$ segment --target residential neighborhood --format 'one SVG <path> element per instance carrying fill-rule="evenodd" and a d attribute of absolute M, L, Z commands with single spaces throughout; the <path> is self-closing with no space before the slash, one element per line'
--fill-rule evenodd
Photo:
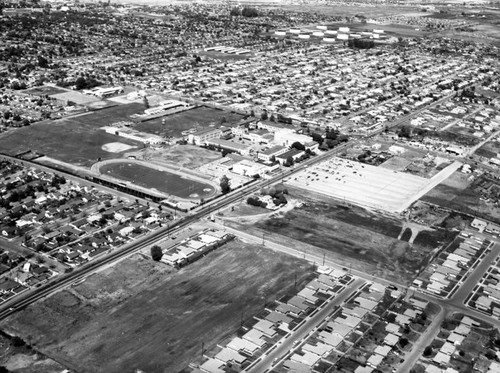
<path fill-rule="evenodd" d="M 332 0 L 206 1 L 112 1 L 6 0 L 0 3 L 0 346 L 0 371 L 7 372 L 358 373 L 487 373 L 500 371 L 500 299 L 498 271 L 500 256 L 500 9 L 496 2 Z"/>

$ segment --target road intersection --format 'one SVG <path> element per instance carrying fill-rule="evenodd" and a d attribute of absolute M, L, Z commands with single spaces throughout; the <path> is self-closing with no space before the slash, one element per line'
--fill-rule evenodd
<path fill-rule="evenodd" d="M 416 297 L 435 304 L 439 307 L 439 311 L 425 331 L 415 343 L 412 349 L 404 357 L 404 363 L 398 367 L 397 373 L 407 373 L 419 358 L 427 345 L 439 334 L 441 322 L 457 313 L 475 318 L 490 324 L 496 328 L 500 329 L 500 320 L 495 320 L 487 315 L 466 306 L 464 302 L 479 280 L 488 269 L 491 263 L 500 253 L 500 243 L 496 242 L 478 265 L 470 274 L 455 293 L 449 298 L 444 298 L 427 293 L 406 285 L 383 279 L 375 279 L 367 273 L 350 269 L 350 273 L 358 278 L 356 281 L 361 280 L 368 282 L 374 281 L 385 286 L 395 285 L 405 293 L 406 298 Z M 236 235 L 242 240 L 262 245 L 270 249 L 305 259 L 314 264 L 322 263 L 326 266 L 337 269 L 343 269 L 334 261 L 327 257 L 323 257 L 288 246 L 268 240 L 263 240 L 261 237 L 234 229 L 223 224 L 223 219 L 219 219 L 211 225 Z M 278 348 L 259 357 L 258 367 L 270 368 L 275 362 L 281 361 L 287 350 L 283 348 Z M 301 333 L 294 334 L 287 337 L 286 346 L 290 347 L 293 343 L 301 340 L 307 334 Z M 340 296 L 333 298 L 335 307 L 341 305 L 348 297 Z M 310 319 L 307 326 L 311 331 L 314 327 Z M 254 370 L 253 366 L 248 372 L 255 373 L 259 370 Z M 322 320 L 315 319 L 318 326 Z M 284 352 L 280 356 L 279 351 Z M 354 293 L 353 289 L 350 294 Z"/>

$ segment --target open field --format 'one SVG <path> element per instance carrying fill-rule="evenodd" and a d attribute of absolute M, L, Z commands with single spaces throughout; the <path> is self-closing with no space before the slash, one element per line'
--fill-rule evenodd
<path fill-rule="evenodd" d="M 303 190 L 290 188 L 290 196 L 303 202 L 302 206 L 283 213 L 272 213 L 257 220 L 252 217 L 228 220 L 226 224 L 253 234 L 258 237 L 264 236 L 268 240 L 286 245 L 308 253 L 316 252 L 318 256 L 324 255 L 341 265 L 362 271 L 369 274 L 403 283 L 410 283 L 419 269 L 426 265 L 430 252 L 435 248 L 428 245 L 413 245 L 397 239 L 404 228 L 403 223 L 394 217 L 368 211 L 362 208 L 333 202 L 326 196 L 309 193 L 307 198 L 303 197 Z M 254 210 L 247 213 L 253 214 Z"/>
<path fill-rule="evenodd" d="M 100 130 L 94 130 L 82 127 L 76 124 L 68 124 L 57 121 L 48 123 L 40 123 L 32 126 L 19 128 L 14 131 L 10 131 L 6 132 L 0 136 L 0 148 L 5 154 L 14 155 L 30 150 L 61 161 L 87 167 L 96 162 L 98 158 L 109 159 L 121 157 L 122 153 L 107 152 L 102 148 L 105 144 L 117 142 L 123 143 L 138 148 L 142 148 L 143 144 L 135 141 L 119 137 Z"/>
<path fill-rule="evenodd" d="M 171 373 L 181 370 L 200 353 L 202 342 L 207 350 L 239 330 L 241 319 L 248 319 L 262 310 L 266 299 L 270 302 L 290 292 L 296 292 L 293 285 L 296 275 L 298 289 L 311 279 L 313 266 L 299 259 L 236 241 L 222 247 L 216 251 L 181 270 L 175 270 L 161 263 L 156 263 L 137 254 L 89 278 L 85 282 L 35 304 L 3 321 L 0 327 L 27 339 L 39 350 L 79 372 L 132 372 L 139 368 L 148 373 L 160 372 Z"/>
<path fill-rule="evenodd" d="M 147 148 L 136 155 L 136 159 L 153 159 L 158 162 L 162 162 L 184 168 L 195 169 L 222 157 L 221 153 L 216 151 L 211 150 L 192 145 L 175 145 L 164 148 Z"/>
<path fill-rule="evenodd" d="M 334 158 L 309 168 L 293 177 L 287 184 L 310 190 L 367 207 L 394 212 L 402 212 L 423 194 L 448 177 L 460 164 L 456 162 L 443 170 L 432 178 L 428 179 L 379 167 L 360 163 L 340 158 Z"/>
<path fill-rule="evenodd" d="M 13 155 L 30 150 L 43 154 L 61 161 L 87 167 L 96 162 L 98 158 L 107 159 L 118 158 L 123 154 L 105 151 L 102 147 L 106 144 L 118 142 L 138 148 L 143 148 L 143 143 L 121 137 L 99 130 L 100 126 L 127 119 L 129 115 L 135 112 L 142 106 L 137 104 L 124 105 L 70 118 L 66 118 L 54 121 L 38 123 L 27 127 L 20 128 L 15 131 L 8 131 L 0 135 L 0 148 L 2 152 Z"/>
<path fill-rule="evenodd" d="M 183 131 L 194 129 L 200 129 L 208 127 L 212 125 L 220 125 L 225 117 L 226 125 L 230 126 L 244 117 L 242 115 L 224 111 L 202 106 L 189 110 L 139 123 L 133 127 L 139 131 L 164 136 L 180 137 Z"/>
<path fill-rule="evenodd" d="M 421 198 L 422 201 L 431 203 L 461 212 L 475 216 L 480 217 L 500 223 L 500 206 L 496 205 L 492 202 L 488 202 L 483 199 L 478 191 L 477 185 L 480 183 L 480 178 L 471 183 L 468 179 L 469 175 L 463 174 L 459 172 L 455 172 L 450 178 L 429 192 Z"/>
<path fill-rule="evenodd" d="M 145 188 L 156 190 L 162 193 L 169 194 L 182 198 L 207 198 L 213 196 L 217 189 L 212 185 L 208 183 L 204 183 L 181 175 L 156 166 L 151 167 L 129 160 L 123 160 L 105 164 L 99 167 L 99 172 L 105 175 L 129 182 Z"/>

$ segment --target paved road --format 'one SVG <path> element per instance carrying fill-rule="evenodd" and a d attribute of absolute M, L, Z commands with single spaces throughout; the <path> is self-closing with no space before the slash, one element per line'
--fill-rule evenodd
<path fill-rule="evenodd" d="M 405 362 L 398 369 L 398 373 L 407 373 L 412 366 L 416 362 L 427 345 L 436 337 L 440 330 L 439 325 L 445 318 L 450 316 L 455 313 L 459 313 L 487 322 L 500 330 L 500 320 L 493 319 L 487 315 L 467 307 L 463 303 L 464 301 L 478 281 L 485 273 L 496 256 L 500 254 L 500 243 L 497 242 L 490 251 L 468 277 L 451 299 L 446 299 L 426 293 L 422 293 L 417 290 L 410 290 L 404 285 L 378 278 L 375 281 L 386 286 L 392 285 L 396 285 L 403 291 L 407 290 L 409 295 L 417 297 L 436 304 L 440 307 L 440 311 L 426 330 L 416 342 L 411 352 L 405 356 Z M 322 263 L 324 259 L 325 265 L 332 268 L 341 269 L 339 265 L 330 259 L 317 255 L 305 252 L 267 240 L 264 240 L 264 246 L 293 256 L 303 258 L 313 263 Z M 220 229 L 224 229 L 240 237 L 247 241 L 259 244 L 263 243 L 262 237 L 257 236 L 225 226 L 221 226 L 218 221 L 212 225 Z M 367 273 L 353 270 L 351 270 L 352 274 L 367 281 L 373 281 L 373 276 Z M 275 357 L 266 359 L 268 362 L 275 358 Z"/>
<path fill-rule="evenodd" d="M 301 341 L 317 328 L 325 319 L 328 315 L 332 313 L 336 307 L 340 306 L 362 286 L 366 282 L 361 279 L 356 279 L 339 294 L 331 297 L 323 308 L 311 317 L 306 319 L 307 321 L 294 332 L 284 337 L 281 343 L 279 343 L 277 348 L 266 354 L 262 355 L 256 363 L 245 370 L 247 373 L 260 373 L 265 372 L 273 366 L 273 361 L 283 360 L 283 357 L 293 353 L 294 347 L 296 341 Z M 300 343 L 295 346 L 300 346 Z"/>
<path fill-rule="evenodd" d="M 284 172 L 275 176 L 270 179 L 252 183 L 230 193 L 223 198 L 216 199 L 196 208 L 180 219 L 173 221 L 170 226 L 164 227 L 117 250 L 77 268 L 73 272 L 60 276 L 38 288 L 20 294 L 0 305 L 0 320 L 38 300 L 62 289 L 72 283 L 82 279 L 97 271 L 102 267 L 114 263 L 131 254 L 139 251 L 168 236 L 172 230 L 183 228 L 219 209 L 234 203 L 248 194 L 256 191 L 260 188 L 279 182 L 283 177 L 287 177 L 305 168 L 309 165 L 323 160 L 340 152 L 353 143 L 345 143 L 332 150 L 306 160 L 300 166 L 288 169 Z M 27 166 L 45 169 L 50 172 L 54 171 L 30 161 L 19 160 L 1 154 L 0 157 L 22 163 Z M 55 172 L 76 179 L 65 172 Z"/>
<path fill-rule="evenodd" d="M 482 259 L 478 265 L 474 270 L 466 279 L 460 286 L 460 287 L 450 299 L 450 303 L 458 306 L 462 304 L 465 300 L 471 293 L 473 289 L 477 284 L 494 260 L 500 253 L 500 243 L 495 243 L 488 254 Z"/>
<path fill-rule="evenodd" d="M 446 310 L 442 306 L 440 311 L 436 317 L 434 317 L 433 321 L 415 343 L 409 353 L 405 354 L 404 358 L 404 362 L 397 369 L 397 373 L 408 373 L 422 354 L 424 350 L 439 333 L 441 324 L 447 316 Z"/>

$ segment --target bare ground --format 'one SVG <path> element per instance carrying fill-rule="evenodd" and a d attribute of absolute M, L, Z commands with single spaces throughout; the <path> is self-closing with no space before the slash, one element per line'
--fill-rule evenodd
<path fill-rule="evenodd" d="M 89 278 L 72 289 L 65 290 L 35 304 L 3 321 L 0 327 L 20 336 L 32 343 L 34 347 L 79 372 L 131 372 L 135 369 L 141 369 L 147 372 L 176 372 L 187 366 L 200 352 L 202 341 L 207 350 L 234 333 L 240 325 L 242 313 L 248 318 L 261 311 L 265 300 L 271 301 L 294 289 L 294 277 L 300 285 L 311 278 L 312 266 L 303 260 L 272 252 L 262 248 L 235 241 L 181 270 L 177 271 L 161 263 L 156 263 L 137 254 Z"/>

